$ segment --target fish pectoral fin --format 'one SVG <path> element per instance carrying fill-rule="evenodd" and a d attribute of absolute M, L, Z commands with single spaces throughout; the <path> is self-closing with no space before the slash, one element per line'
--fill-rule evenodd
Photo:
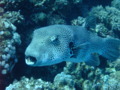
<path fill-rule="evenodd" d="M 71 49 L 72 55 L 71 57 L 76 58 L 80 53 L 83 57 L 84 55 L 88 50 L 90 43 L 84 43 L 80 45 L 75 47 L 74 45 Z"/>
<path fill-rule="evenodd" d="M 96 53 L 92 53 L 89 58 L 85 63 L 88 65 L 93 66 L 98 66 L 100 64 L 99 55 Z"/>
<path fill-rule="evenodd" d="M 87 47 L 89 47 L 87 46 L 91 44 L 87 42 L 88 43 L 84 43 L 76 47 L 75 46 L 72 48 L 73 50 L 76 49 L 81 49 Z"/>

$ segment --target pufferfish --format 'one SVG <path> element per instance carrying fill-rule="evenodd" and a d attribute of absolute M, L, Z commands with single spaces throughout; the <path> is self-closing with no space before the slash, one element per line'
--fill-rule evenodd
<path fill-rule="evenodd" d="M 89 65 L 96 66 L 97 66 L 100 64 L 99 55 L 103 56 L 104 57 L 110 61 L 115 61 L 120 55 L 120 40 L 115 38 L 110 37 L 104 38 L 98 36 L 94 33 L 89 31 L 85 28 L 81 26 L 60 25 L 50 25 L 52 26 L 48 26 L 36 29 L 33 34 L 33 37 L 31 42 L 26 49 L 25 54 L 25 61 L 27 65 L 34 66 L 47 66 L 59 63 L 65 61 L 76 62 L 74 63 L 84 62 Z"/>

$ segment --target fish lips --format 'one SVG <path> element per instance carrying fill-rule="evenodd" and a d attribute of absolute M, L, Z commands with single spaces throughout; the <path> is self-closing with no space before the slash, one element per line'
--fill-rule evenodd
<path fill-rule="evenodd" d="M 36 58 L 35 58 L 31 56 L 26 56 L 25 59 L 26 64 L 29 65 L 35 65 L 37 61 Z"/>

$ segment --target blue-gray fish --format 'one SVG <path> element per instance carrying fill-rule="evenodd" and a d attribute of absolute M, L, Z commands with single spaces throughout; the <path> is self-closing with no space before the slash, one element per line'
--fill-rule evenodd
<path fill-rule="evenodd" d="M 80 62 L 84 62 L 88 64 L 89 65 L 98 66 L 100 63 L 99 59 L 99 55 L 101 55 L 111 61 L 115 61 L 120 55 L 120 41 L 119 39 L 111 38 L 113 37 L 102 38 L 91 32 L 87 30 L 83 27 L 79 26 L 59 25 L 52 25 L 45 27 L 36 29 L 33 34 L 33 37 L 31 42 L 28 46 L 25 52 L 25 57 L 26 55 L 25 61 L 27 65 L 34 66 L 46 66 L 56 64 L 65 61 L 69 61 L 78 63 Z"/>

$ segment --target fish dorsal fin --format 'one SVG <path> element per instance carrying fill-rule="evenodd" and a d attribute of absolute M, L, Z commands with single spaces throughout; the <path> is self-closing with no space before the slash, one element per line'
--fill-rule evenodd
<path fill-rule="evenodd" d="M 93 52 L 85 63 L 88 65 L 93 66 L 98 66 L 100 64 L 99 55 L 100 54 L 94 53 Z"/>

